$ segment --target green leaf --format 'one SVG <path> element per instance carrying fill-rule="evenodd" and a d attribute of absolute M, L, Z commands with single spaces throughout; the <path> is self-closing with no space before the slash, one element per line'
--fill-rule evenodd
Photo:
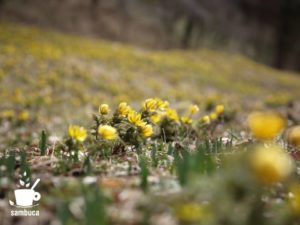
<path fill-rule="evenodd" d="M 156 144 L 153 144 L 152 146 L 151 155 L 152 161 L 152 165 L 153 167 L 157 167 L 158 165 L 157 149 L 158 148 Z"/>
<path fill-rule="evenodd" d="M 41 132 L 40 143 L 39 141 L 39 146 L 41 153 L 42 156 L 46 154 L 47 142 L 47 136 L 45 131 L 44 130 Z"/>
<path fill-rule="evenodd" d="M 93 186 L 84 187 L 83 192 L 85 202 L 84 215 L 84 219 L 83 224 L 88 225 L 104 225 L 108 224 L 107 221 L 108 221 L 106 211 L 106 199 L 105 197 L 97 185 L 91 185 Z"/>
<path fill-rule="evenodd" d="M 182 154 L 183 158 L 181 158 L 177 156 L 177 160 L 175 157 L 175 159 L 177 166 L 177 172 L 179 181 L 182 186 L 186 185 L 188 181 L 188 177 L 190 169 L 191 162 L 191 158 L 189 153 L 186 151 L 185 150 Z"/>
<path fill-rule="evenodd" d="M 91 161 L 89 156 L 87 156 L 84 161 L 83 166 L 83 171 L 87 174 L 91 174 L 92 172 L 92 168 Z"/>
<path fill-rule="evenodd" d="M 149 172 L 147 167 L 146 160 L 142 157 L 141 156 L 140 162 L 140 166 L 141 170 L 140 177 L 141 181 L 140 182 L 140 186 L 145 193 L 148 189 L 148 178 Z"/>

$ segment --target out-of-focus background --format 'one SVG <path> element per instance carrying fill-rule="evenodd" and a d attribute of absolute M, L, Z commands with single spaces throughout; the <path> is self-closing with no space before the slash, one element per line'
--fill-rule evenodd
<path fill-rule="evenodd" d="M 300 106 L 300 77 L 298 71 L 300 67 L 300 31 L 299 27 L 300 11 L 300 0 L 276 0 L 270 1 L 246 0 L 85 0 L 0 0 L 0 102 L 0 120 L 12 119 L 30 121 L 29 126 L 33 131 L 42 127 L 55 132 L 65 131 L 67 125 L 73 123 L 86 124 L 92 113 L 96 113 L 100 103 L 109 103 L 113 108 L 122 101 L 129 102 L 138 108 L 143 99 L 157 97 L 173 102 L 177 102 L 176 108 L 184 110 L 189 103 L 198 104 L 201 109 L 211 109 L 215 104 L 222 103 L 229 106 L 232 111 L 246 111 L 268 107 L 280 108 L 297 113 Z M 4 131 L 3 139 L 8 132 Z"/>
<path fill-rule="evenodd" d="M 19 22 L 92 37 L 99 37 L 111 40 L 129 43 L 149 48 L 161 49 L 184 48 L 198 48 L 205 47 L 232 52 L 240 52 L 257 61 L 277 68 L 300 71 L 300 0 L 294 0 L 163 0 L 50 0 L 46 1 L 34 0 L 0 0 L 0 17 L 2 21 L 10 21 Z"/>

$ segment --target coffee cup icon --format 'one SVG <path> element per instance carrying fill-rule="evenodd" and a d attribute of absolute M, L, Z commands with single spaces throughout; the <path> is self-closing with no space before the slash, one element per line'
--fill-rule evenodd
<path fill-rule="evenodd" d="M 34 190 L 34 189 L 40 180 L 41 179 L 37 179 L 33 186 L 29 189 L 18 189 L 14 191 L 16 202 L 17 205 L 20 206 L 26 207 L 29 206 L 33 206 L 33 201 L 39 201 L 41 197 L 40 193 L 35 191 Z"/>
<path fill-rule="evenodd" d="M 16 204 L 19 206 L 31 206 L 33 205 L 33 201 L 39 201 L 41 197 L 40 193 L 30 189 L 18 189 L 14 191 L 16 200 Z"/>

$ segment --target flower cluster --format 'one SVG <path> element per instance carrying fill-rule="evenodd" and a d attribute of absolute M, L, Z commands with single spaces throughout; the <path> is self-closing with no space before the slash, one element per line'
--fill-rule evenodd
<path fill-rule="evenodd" d="M 208 115 L 204 115 L 200 120 L 201 123 L 205 124 L 209 124 L 213 122 L 218 120 L 224 113 L 225 112 L 225 108 L 224 105 L 217 105 L 214 110 L 213 112 L 212 112 Z"/>
<path fill-rule="evenodd" d="M 18 122 L 25 122 L 29 120 L 30 118 L 30 114 L 28 110 L 17 110 L 8 109 L 0 111 L 0 121 L 3 120 L 13 121 Z"/>
<path fill-rule="evenodd" d="M 99 108 L 99 114 L 95 116 L 96 125 L 94 127 L 94 131 L 95 137 L 105 140 L 113 140 L 118 139 L 126 143 L 137 144 L 144 141 L 150 137 L 154 134 L 154 125 L 160 121 L 162 115 L 165 110 L 168 103 L 163 101 L 159 99 L 146 99 L 142 104 L 142 108 L 138 111 L 134 110 L 127 102 L 121 102 L 113 113 L 109 115 L 110 109 L 109 104 L 101 104 Z"/>
<path fill-rule="evenodd" d="M 135 110 L 126 102 L 121 102 L 113 112 L 108 104 L 101 104 L 99 107 L 98 113 L 94 115 L 94 119 L 95 123 L 92 128 L 91 133 L 95 138 L 95 140 L 106 141 L 113 141 L 113 140 L 137 146 L 144 143 L 148 140 L 163 139 L 167 141 L 171 140 L 178 135 L 180 130 L 188 128 L 191 129 L 196 129 L 198 124 L 208 124 L 221 118 L 224 111 L 224 105 L 217 105 L 212 113 L 197 120 L 192 119 L 199 111 L 199 107 L 196 105 L 190 105 L 187 109 L 186 115 L 180 116 L 176 109 L 172 108 L 168 102 L 158 98 L 149 98 L 142 102 L 140 110 Z M 80 143 L 87 138 L 87 132 L 85 128 L 77 126 L 69 126 L 69 136 Z M 210 119 L 206 120 L 202 119 L 207 117 Z"/>

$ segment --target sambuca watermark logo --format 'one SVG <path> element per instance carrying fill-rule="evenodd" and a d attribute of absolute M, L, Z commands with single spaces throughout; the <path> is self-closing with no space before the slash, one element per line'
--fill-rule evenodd
<path fill-rule="evenodd" d="M 39 192 L 35 191 L 36 186 L 37 186 L 41 179 L 37 179 L 31 187 L 30 178 L 28 177 L 26 172 L 24 172 L 21 176 L 20 181 L 19 179 L 20 188 L 15 190 L 14 191 L 15 201 L 9 200 L 10 205 L 17 208 L 23 208 L 21 209 L 15 210 L 11 210 L 11 216 L 39 216 L 39 210 L 30 210 L 28 209 L 38 205 L 38 201 L 42 198 Z"/>

